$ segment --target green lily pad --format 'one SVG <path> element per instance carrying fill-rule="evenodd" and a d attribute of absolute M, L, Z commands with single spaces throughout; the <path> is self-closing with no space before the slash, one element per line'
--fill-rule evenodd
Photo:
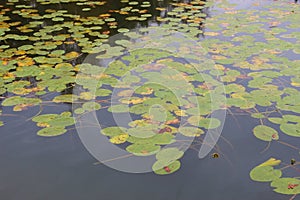
<path fill-rule="evenodd" d="M 250 175 L 251 179 L 255 181 L 264 182 L 269 182 L 274 180 L 280 178 L 282 174 L 281 170 L 276 170 L 271 166 L 258 166 L 251 170 Z"/>
<path fill-rule="evenodd" d="M 129 32 L 129 29 L 125 28 L 121 28 L 117 30 L 120 34 L 121 33 Z"/>
<path fill-rule="evenodd" d="M 17 96 L 13 96 L 13 97 L 6 98 L 2 103 L 3 106 L 12 106 L 24 104 L 27 105 L 37 105 L 41 103 L 42 101 L 41 99 L 35 98 L 29 98 Z"/>
<path fill-rule="evenodd" d="M 157 130 L 157 127 L 152 125 L 146 125 L 148 126 L 137 127 L 128 129 L 128 133 L 131 137 L 132 136 L 140 138 L 149 138 L 155 135 Z"/>
<path fill-rule="evenodd" d="M 282 116 L 285 121 L 289 122 L 293 122 L 300 123 L 300 116 L 292 115 L 284 115 Z"/>
<path fill-rule="evenodd" d="M 131 143 L 142 144 L 151 144 L 164 145 L 172 143 L 173 141 L 174 136 L 170 134 L 166 133 L 164 134 L 160 134 L 152 136 L 154 137 L 144 138 L 140 138 L 132 136 L 129 137 L 127 141 Z"/>
<path fill-rule="evenodd" d="M 262 113 L 253 113 L 252 112 L 251 117 L 260 119 L 265 118 L 265 115 Z"/>
<path fill-rule="evenodd" d="M 97 89 L 95 93 L 96 96 L 105 97 L 105 96 L 109 96 L 112 92 L 111 90 L 105 89 Z"/>
<path fill-rule="evenodd" d="M 203 134 L 204 134 L 204 131 L 202 129 L 195 127 L 180 127 L 179 130 L 180 133 L 185 136 L 190 137 L 198 137 Z"/>
<path fill-rule="evenodd" d="M 300 137 L 300 123 L 294 124 L 289 123 L 285 123 L 280 125 L 280 130 L 286 134 L 290 136 L 299 137 Z"/>
<path fill-rule="evenodd" d="M 221 124 L 220 120 L 216 118 L 203 118 L 201 119 L 200 119 L 199 123 L 199 127 L 202 127 L 208 129 L 213 129 L 219 127 Z"/>
<path fill-rule="evenodd" d="M 116 136 L 120 135 L 127 132 L 127 129 L 122 127 L 108 127 L 103 129 L 102 128 L 101 133 L 107 136 L 113 137 Z"/>
<path fill-rule="evenodd" d="M 155 173 L 159 175 L 165 175 L 173 173 L 179 170 L 181 165 L 181 163 L 177 160 L 171 163 L 169 163 L 167 164 L 159 160 L 156 162 L 155 162 L 153 166 L 152 167 L 152 168 L 154 172 Z"/>
<path fill-rule="evenodd" d="M 117 113 L 126 113 L 130 110 L 129 109 L 128 105 L 124 104 L 120 104 L 118 105 L 114 105 L 108 108 L 109 113 L 110 112 Z"/>
<path fill-rule="evenodd" d="M 90 11 L 92 9 L 90 8 L 83 8 L 82 11 L 87 12 L 85 11 Z"/>
<path fill-rule="evenodd" d="M 63 127 L 70 126 L 74 124 L 75 124 L 74 118 L 72 117 L 60 117 L 62 116 L 55 118 L 47 122 L 51 127 Z"/>
<path fill-rule="evenodd" d="M 278 140 L 279 138 L 278 132 L 274 129 L 270 127 L 263 125 L 260 125 L 256 126 L 253 130 L 254 135 L 259 139 L 264 140 L 262 141 L 267 141 Z"/>
<path fill-rule="evenodd" d="M 275 117 L 269 117 L 268 120 L 273 123 L 278 124 L 280 124 L 284 122 L 285 121 L 281 118 Z"/>
<path fill-rule="evenodd" d="M 184 152 L 179 150 L 176 148 L 167 148 L 163 149 L 156 154 L 156 159 L 158 160 L 162 160 L 166 162 L 172 162 L 177 160 L 181 158 L 184 154 Z"/>
<path fill-rule="evenodd" d="M 40 123 L 38 122 L 42 123 L 51 121 L 59 116 L 58 114 L 45 114 L 37 116 L 33 118 L 32 117 L 32 121 L 36 122 Z"/>
<path fill-rule="evenodd" d="M 86 111 L 82 108 L 78 108 L 74 110 L 74 113 L 79 115 L 84 113 Z"/>
<path fill-rule="evenodd" d="M 82 108 L 86 111 L 90 111 L 99 110 L 101 107 L 101 105 L 95 102 L 87 102 L 83 104 Z"/>
<path fill-rule="evenodd" d="M 160 146 L 159 146 L 152 144 L 133 144 L 131 145 L 130 145 L 125 149 L 129 152 L 137 156 L 147 156 L 155 154 L 160 150 Z"/>
<path fill-rule="evenodd" d="M 37 132 L 37 135 L 45 137 L 49 137 L 58 136 L 63 134 L 67 132 L 68 131 L 64 128 L 66 127 L 46 127 L 48 128 L 41 129 L 41 130 Z"/>
<path fill-rule="evenodd" d="M 276 188 L 273 190 L 278 193 L 291 195 L 296 194 L 300 194 L 300 180 L 295 178 L 280 178 L 275 180 L 271 183 L 271 187 L 272 187 Z"/>

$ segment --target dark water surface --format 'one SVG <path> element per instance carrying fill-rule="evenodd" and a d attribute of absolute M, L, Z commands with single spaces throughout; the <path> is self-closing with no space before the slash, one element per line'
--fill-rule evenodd
<path fill-rule="evenodd" d="M 218 159 L 209 157 L 199 160 L 196 151 L 188 150 L 182 160 L 182 167 L 177 173 L 167 176 L 160 176 L 153 174 L 129 174 L 113 170 L 101 164 L 93 165 L 95 161 L 84 148 L 75 132 L 58 137 L 45 140 L 46 139 L 35 136 L 36 128 L 16 120 L 11 124 L 3 127 L 0 141 L 1 151 L 1 171 L 0 175 L 1 185 L 1 199 L 11 200 L 16 199 L 73 199 L 77 200 L 86 199 L 103 199 L 107 200 L 126 199 L 166 200 L 176 199 L 180 200 L 187 199 L 195 200 L 200 199 L 214 200 L 227 199 L 237 200 L 242 199 L 248 200 L 259 199 L 286 199 L 286 196 L 271 192 L 268 184 L 258 184 L 250 180 L 248 173 L 259 161 L 263 161 L 275 154 L 282 157 L 286 155 L 295 156 L 280 145 L 273 145 L 267 153 L 261 154 L 261 151 L 266 145 L 252 136 L 252 127 L 257 122 L 251 122 L 250 116 L 238 117 L 238 122 L 233 116 L 227 116 L 225 126 L 222 134 L 233 146 L 233 150 L 222 138 L 218 143 L 225 156 Z"/>

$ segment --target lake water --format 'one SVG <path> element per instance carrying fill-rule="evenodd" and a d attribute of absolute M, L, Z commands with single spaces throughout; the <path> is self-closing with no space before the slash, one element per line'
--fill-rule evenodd
<path fill-rule="evenodd" d="M 253 119 L 244 111 L 233 108 L 231 112 L 227 113 L 222 135 L 217 144 L 220 156 L 219 158 L 214 158 L 210 155 L 218 151 L 214 150 L 203 159 L 199 159 L 197 149 L 188 149 L 181 161 L 181 168 L 175 173 L 165 176 L 160 176 L 153 173 L 135 174 L 120 172 L 98 163 L 96 159 L 86 150 L 79 137 L 75 128 L 70 127 L 68 133 L 57 137 L 47 138 L 37 136 L 36 132 L 41 130 L 29 119 L 40 111 L 39 106 L 32 107 L 19 113 L 13 112 L 12 107 L 1 106 L 3 114 L 0 119 L 6 124 L 0 128 L 0 156 L 1 160 L 0 185 L 0 199 L 7 200 L 17 200 L 21 199 L 28 200 L 63 200 L 67 199 L 80 200 L 84 199 L 93 200 L 136 200 L 140 199 L 147 200 L 237 200 L 241 199 L 246 200 L 260 199 L 265 200 L 288 200 L 288 196 L 273 192 L 269 184 L 255 182 L 250 179 L 249 173 L 254 167 L 272 157 L 280 158 L 285 163 L 289 164 L 292 158 L 299 158 L 299 151 L 278 143 L 274 143 L 265 151 L 267 143 L 257 139 L 253 136 L 252 129 L 259 123 L 259 119 Z M 121 8 L 124 4 L 110 0 L 98 10 L 93 9 L 89 12 L 84 12 L 74 3 L 66 3 L 46 5 L 40 5 L 37 1 L 19 1 L 16 5 L 31 4 L 42 13 L 46 9 L 57 9 L 66 10 L 70 13 L 85 16 L 92 16 L 107 13 L 108 10 Z M 171 10 L 170 1 L 152 1 L 149 10 L 154 17 L 150 20 L 138 22 L 129 22 L 121 17 L 117 18 L 119 27 L 125 27 L 130 29 L 138 27 L 156 26 L 161 23 L 153 20 L 158 14 L 156 6 L 164 7 Z M 50 104 L 43 106 L 43 113 L 59 113 L 63 111 L 72 111 L 72 107 L 69 103 L 56 105 Z M 232 0 L 232 3 L 237 4 L 236 9 L 251 9 L 253 1 Z M 299 139 L 282 134 L 279 138 L 286 143 L 299 147 Z M 208 9 L 209 18 L 213 18 L 223 12 L 216 6 L 218 1 Z M 104 111 L 98 114 L 98 119 L 110 123 Z M 255 2 L 264 5 L 268 5 L 275 2 L 262 0 Z M 286 175 L 299 177 L 299 171 L 292 171 Z M 6 1 L 0 4 L 6 7 L 15 8 Z M 297 60 L 297 55 L 291 53 L 285 56 Z M 8 44 L 19 46 L 19 44 L 8 40 Z M 110 34 L 117 34 L 116 30 L 112 29 Z M 44 98 L 51 99 L 56 93 Z M 205 41 L 205 37 L 200 35 L 199 39 Z M 279 132 L 279 127 L 273 127 Z M 20 20 L 15 18 L 11 21 Z M 259 41 L 265 38 L 258 38 Z"/>

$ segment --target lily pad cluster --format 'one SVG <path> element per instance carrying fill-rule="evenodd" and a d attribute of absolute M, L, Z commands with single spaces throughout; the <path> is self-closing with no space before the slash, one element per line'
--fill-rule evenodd
<path fill-rule="evenodd" d="M 227 105 L 233 111 L 243 112 L 247 115 L 249 115 L 260 123 L 253 128 L 253 136 L 265 142 L 274 142 L 280 140 L 283 134 L 294 137 L 297 140 L 299 128 L 299 105 L 297 100 L 299 95 L 299 89 L 298 80 L 299 76 L 297 67 L 300 63 L 299 56 L 299 26 L 296 25 L 299 14 L 299 6 L 295 4 L 291 4 L 284 2 L 277 3 L 270 5 L 254 5 L 249 9 L 236 9 L 225 1 L 217 6 L 223 8 L 222 13 L 210 18 L 205 19 L 206 32 L 204 33 L 205 39 L 201 42 L 204 46 L 212 55 L 219 69 L 223 70 L 225 75 L 220 77 L 226 85 L 225 88 L 227 95 Z M 274 168 L 282 162 L 275 159 L 271 159 L 266 162 L 256 167 L 251 171 L 250 176 L 253 180 L 263 182 L 270 182 L 276 193 L 296 195 L 299 194 L 299 178 L 282 178 L 282 169 L 289 168 L 294 169 L 294 165 L 290 167 L 286 166 L 280 169 Z"/>
<path fill-rule="evenodd" d="M 196 45 L 197 41 L 177 35 L 176 31 L 160 28 L 148 28 L 137 31 L 126 32 L 116 38 L 112 37 L 109 43 L 105 43 L 99 48 L 100 52 L 92 56 L 103 64 L 99 66 L 86 63 L 79 65 L 78 73 L 76 81 L 76 88 L 79 93 L 88 93 L 92 96 L 89 102 L 82 102 L 83 106 L 77 105 L 74 111 L 79 119 L 81 114 L 85 114 L 83 109 L 86 104 L 97 105 L 101 102 L 101 108 L 105 108 L 116 118 L 125 114 L 132 116 L 132 120 L 125 126 L 112 126 L 102 129 L 101 133 L 107 136 L 109 141 L 114 144 L 125 144 L 128 152 L 136 156 L 147 156 L 156 155 L 161 168 L 157 168 L 157 163 L 153 165 L 154 171 L 159 174 L 167 174 L 175 172 L 179 169 L 182 150 L 180 143 L 177 138 L 178 135 L 191 138 L 198 137 L 205 133 L 205 130 L 218 128 L 221 124 L 220 119 L 211 116 L 212 112 L 226 107 L 222 97 L 224 92 L 219 81 L 214 78 L 218 71 L 208 60 L 207 55 L 203 49 Z M 172 144 L 172 151 L 181 152 L 179 157 L 162 160 L 159 155 L 170 147 L 165 147 Z M 209 74 L 212 65 L 215 74 Z M 174 44 L 180 45 L 176 48 L 170 49 Z M 153 45 L 152 40 L 160 41 Z M 168 169 L 163 173 L 164 167 Z M 208 83 L 210 88 L 205 88 Z M 90 61 L 89 56 L 85 60 Z"/>
<path fill-rule="evenodd" d="M 179 169 L 183 152 L 177 139 L 178 135 L 191 139 L 205 135 L 205 131 L 221 127 L 221 120 L 211 116 L 215 111 L 222 110 L 243 112 L 259 122 L 253 129 L 253 136 L 265 142 L 279 141 L 283 133 L 298 139 L 300 124 L 300 105 L 298 100 L 300 96 L 300 72 L 299 68 L 300 40 L 299 27 L 300 9 L 298 5 L 281 2 L 274 2 L 270 5 L 258 5 L 250 9 L 236 9 L 225 1 L 219 4 L 218 14 L 209 17 L 208 9 L 214 2 L 205 2 L 197 0 L 184 3 L 180 2 L 165 3 L 161 1 L 156 2 L 156 15 L 149 14 L 154 5 L 147 1 L 122 0 L 119 8 L 105 12 L 105 1 L 66 0 L 37 0 L 37 6 L 44 9 L 37 9 L 18 0 L 11 0 L 1 7 L 0 45 L 0 86 L 1 106 L 12 107 L 14 111 L 23 111 L 32 106 L 44 106 L 48 104 L 77 104 L 74 112 L 79 118 L 74 118 L 67 112 L 59 114 L 42 114 L 31 119 L 43 128 L 37 134 L 41 136 L 56 136 L 62 134 L 86 113 L 105 110 L 114 115 L 128 113 L 134 119 L 123 127 L 112 126 L 104 128 L 102 132 L 112 144 L 123 144 L 128 152 L 136 156 L 155 156 L 157 161 L 152 165 L 156 174 L 170 174 Z M 288 178 L 281 178 L 281 173 L 272 162 L 256 168 L 250 175 L 255 180 L 272 182 L 271 186 L 281 193 L 297 194 L 298 189 L 296 180 Z M 132 30 L 130 26 L 123 26 L 122 18 L 132 25 L 144 26 L 144 22 L 150 21 L 160 28 L 148 27 Z M 93 63 L 82 63 L 87 53 L 92 55 L 97 60 Z M 68 9 L 68 3 L 78 6 L 80 12 L 76 15 Z M 49 4 L 60 4 L 63 9 L 47 9 Z M 178 32 L 188 36 L 190 41 L 178 36 Z M 72 94 L 74 86 L 81 88 L 76 93 Z M 113 37 L 113 33 L 120 33 L 119 37 Z M 209 61 L 209 56 L 215 63 Z"/>
<path fill-rule="evenodd" d="M 155 9 L 160 13 L 156 18 L 157 21 L 163 24 L 162 27 L 182 32 L 191 37 L 197 37 L 203 34 L 203 30 L 204 22 L 208 14 L 202 10 L 204 10 L 212 5 L 214 3 L 211 1 L 207 2 L 207 1 L 196 0 L 189 2 L 182 3 L 184 2 L 173 2 L 168 6 L 173 6 L 171 10 L 165 8 L 163 2 L 159 2 L 159 6 Z"/>
<path fill-rule="evenodd" d="M 172 173 L 173 171 L 177 171 L 180 167 L 181 163 L 177 160 L 180 159 L 184 154 L 185 153 L 181 151 L 176 148 L 168 148 L 166 149 L 165 149 L 156 154 L 156 159 L 158 160 L 154 163 L 153 167 L 153 171 L 158 174 L 162 175 Z"/>
<path fill-rule="evenodd" d="M 69 112 L 64 112 L 60 114 L 45 114 L 37 116 L 32 119 L 32 121 L 36 122 L 38 127 L 43 127 L 43 129 L 39 130 L 37 133 L 37 135 L 41 136 L 48 137 L 56 136 L 64 134 L 68 130 L 65 128 L 72 125 L 75 123 L 74 118 L 73 118 L 71 113 Z"/>
<path fill-rule="evenodd" d="M 270 159 L 263 163 L 257 166 L 251 170 L 250 175 L 251 179 L 255 181 L 262 182 L 270 182 L 271 187 L 274 188 L 274 191 L 281 194 L 294 195 L 300 194 L 300 182 L 299 177 L 291 178 L 293 177 L 282 177 L 282 171 L 284 171 L 280 169 L 276 169 L 273 167 L 280 165 L 281 161 L 274 158 L 270 158 Z M 295 166 L 294 168 L 299 174 L 299 169 Z M 293 170 L 293 165 L 290 165 L 285 168 L 289 167 Z"/>
<path fill-rule="evenodd" d="M 254 118 L 259 119 L 260 124 L 253 129 L 254 136 L 264 141 L 278 140 L 280 134 L 273 128 L 266 125 L 268 121 L 280 125 L 280 130 L 287 135 L 299 137 L 298 130 L 298 117 L 300 112 L 298 103 L 296 99 L 299 95 L 298 80 L 299 75 L 297 68 L 299 61 L 297 57 L 299 37 L 298 36 L 299 28 L 295 25 L 299 16 L 299 6 L 292 4 L 279 3 L 271 6 L 263 6 L 257 5 L 258 9 L 249 9 L 245 10 L 231 9 L 224 9 L 224 12 L 212 18 L 205 19 L 207 31 L 203 34 L 209 39 L 202 40 L 202 45 L 210 52 L 222 74 L 219 78 L 226 84 L 225 89 L 228 96 L 227 101 L 227 106 L 236 107 L 250 114 Z M 289 54 L 292 50 L 295 55 L 293 58 L 284 56 Z M 254 36 L 257 31 L 260 34 Z M 229 5 L 225 4 L 224 8 Z"/>

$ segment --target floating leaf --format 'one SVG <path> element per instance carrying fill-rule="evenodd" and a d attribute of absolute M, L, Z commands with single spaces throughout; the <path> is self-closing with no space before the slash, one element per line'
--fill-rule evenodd
<path fill-rule="evenodd" d="M 85 11 L 90 11 L 92 9 L 90 8 L 83 8 L 82 11 L 87 12 Z"/>
<path fill-rule="evenodd" d="M 300 194 L 300 180 L 295 178 L 280 178 L 275 180 L 271 183 L 271 187 L 272 187 L 276 188 L 273 190 L 278 193 L 285 194 L 293 195 L 294 194 Z"/>
<path fill-rule="evenodd" d="M 276 166 L 280 164 L 281 162 L 281 160 L 278 160 L 274 158 L 270 158 L 270 159 L 259 165 L 260 166 Z"/>
<path fill-rule="evenodd" d="M 117 113 L 127 113 L 129 110 L 128 105 L 124 104 L 120 104 L 118 105 L 114 105 L 108 108 L 109 113 L 110 112 Z"/>
<path fill-rule="evenodd" d="M 268 120 L 273 123 L 278 124 L 280 124 L 284 122 L 284 120 L 282 118 L 270 117 L 269 116 Z"/>
<path fill-rule="evenodd" d="M 65 95 L 60 95 L 55 97 L 52 101 L 56 103 L 72 103 L 74 101 L 78 100 L 78 96 L 76 96 L 71 94 L 67 94 Z"/>
<path fill-rule="evenodd" d="M 253 130 L 254 135 L 259 139 L 264 140 L 262 141 L 267 141 L 278 140 L 279 138 L 278 132 L 274 129 L 270 127 L 263 125 L 260 125 L 256 126 Z"/>
<path fill-rule="evenodd" d="M 155 154 L 160 150 L 160 146 L 155 145 L 151 144 L 133 144 L 131 145 L 130 145 L 125 149 L 129 152 L 137 156 L 147 156 Z"/>
<path fill-rule="evenodd" d="M 82 108 L 86 111 L 90 111 L 99 110 L 101 107 L 101 105 L 95 102 L 87 102 L 83 104 Z"/>
<path fill-rule="evenodd" d="M 80 55 L 78 54 L 80 53 L 73 51 L 71 52 L 70 52 L 64 55 L 63 58 L 68 60 L 76 58 Z"/>
<path fill-rule="evenodd" d="M 64 117 L 60 116 L 60 117 L 55 118 L 47 122 L 52 127 L 64 127 L 69 126 L 74 124 L 75 122 L 73 117 Z"/>
<path fill-rule="evenodd" d="M 176 148 L 167 148 L 163 149 L 156 154 L 156 159 L 158 160 L 162 160 L 166 162 L 171 162 L 175 161 L 179 159 L 183 156 L 184 152 L 179 150 Z"/>
<path fill-rule="evenodd" d="M 127 129 L 120 127 L 108 127 L 103 129 L 102 128 L 101 133 L 107 136 L 113 137 L 116 136 L 123 134 L 127 132 Z"/>
<path fill-rule="evenodd" d="M 200 119 L 199 123 L 199 127 L 202 127 L 208 129 L 213 129 L 219 127 L 221 124 L 220 120 L 216 118 L 203 118 L 201 119 Z"/>
<path fill-rule="evenodd" d="M 117 30 L 120 34 L 121 33 L 129 32 L 129 29 L 123 28 L 121 28 Z"/>
<path fill-rule="evenodd" d="M 197 137 L 205 133 L 204 132 L 202 129 L 201 129 L 194 127 L 180 127 L 179 130 L 180 133 L 185 136 L 190 137 Z"/>
<path fill-rule="evenodd" d="M 119 134 L 121 135 L 113 136 L 110 140 L 110 142 L 114 144 L 121 144 L 126 142 L 129 136 L 127 135 L 129 134 Z"/>
<path fill-rule="evenodd" d="M 295 124 L 289 123 L 285 123 L 280 125 L 280 130 L 286 134 L 292 136 L 296 137 L 300 137 L 300 123 Z"/>
<path fill-rule="evenodd" d="M 173 141 L 174 136 L 170 135 L 172 134 L 165 133 L 163 134 L 154 135 L 153 137 L 145 138 L 140 138 L 132 136 L 129 137 L 127 141 L 131 143 L 144 144 L 148 143 L 149 144 L 165 145 L 168 144 L 172 143 Z"/>
<path fill-rule="evenodd" d="M 42 121 L 43 123 L 51 121 L 59 116 L 60 115 L 54 114 L 44 114 L 42 115 L 37 116 L 33 118 L 32 117 L 32 121 L 41 123 Z"/>
<path fill-rule="evenodd" d="M 177 160 L 171 163 L 167 164 L 162 161 L 159 160 L 155 163 L 154 164 L 152 168 L 155 173 L 161 175 L 165 175 L 173 173 L 180 169 L 181 163 Z"/>
<path fill-rule="evenodd" d="M 12 106 L 24 104 L 25 105 L 37 105 L 41 103 L 43 101 L 37 98 L 29 98 L 17 96 L 13 96 L 13 97 L 6 98 L 2 103 L 3 106 Z"/>
<path fill-rule="evenodd" d="M 156 127 L 152 125 L 146 125 L 148 126 L 137 127 L 128 129 L 128 134 L 135 137 L 142 138 L 148 138 L 154 136 L 156 133 L 157 127 Z"/>
<path fill-rule="evenodd" d="M 58 136 L 63 134 L 67 132 L 67 130 L 63 127 L 46 127 L 48 128 L 41 129 L 41 130 L 37 132 L 37 135 L 45 137 L 49 137 Z"/>
<path fill-rule="evenodd" d="M 255 181 L 264 182 L 268 182 L 279 178 L 280 176 L 281 178 L 282 172 L 280 170 L 276 170 L 271 166 L 258 166 L 251 170 L 250 175 L 251 179 Z"/>

